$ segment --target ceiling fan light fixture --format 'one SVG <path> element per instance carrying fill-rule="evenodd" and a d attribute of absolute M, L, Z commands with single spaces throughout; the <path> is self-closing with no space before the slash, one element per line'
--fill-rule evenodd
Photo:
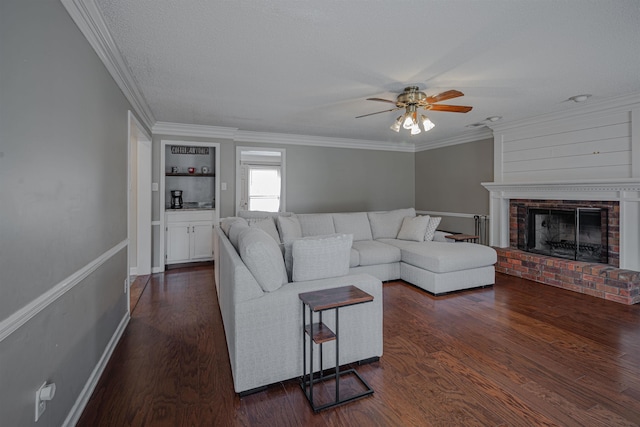
<path fill-rule="evenodd" d="M 423 127 L 425 132 L 430 130 L 434 128 L 436 126 L 435 125 L 427 116 L 423 115 L 421 115 L 421 119 Z"/>
<path fill-rule="evenodd" d="M 420 134 L 421 132 L 421 130 L 417 124 L 415 124 L 415 125 L 411 127 L 410 134 L 411 136 Z"/>
<path fill-rule="evenodd" d="M 390 129 L 396 132 L 399 132 L 400 128 L 401 127 L 403 123 L 402 122 L 403 116 L 399 116 L 396 120 L 391 126 Z"/>

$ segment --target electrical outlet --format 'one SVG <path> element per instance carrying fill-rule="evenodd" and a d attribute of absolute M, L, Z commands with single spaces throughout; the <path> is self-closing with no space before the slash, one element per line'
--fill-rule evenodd
<path fill-rule="evenodd" d="M 39 388 L 36 393 L 35 408 L 35 421 L 37 422 L 42 415 L 46 409 L 46 401 L 42 400 L 41 399 L 41 392 L 46 385 L 47 385 L 46 380 Z"/>

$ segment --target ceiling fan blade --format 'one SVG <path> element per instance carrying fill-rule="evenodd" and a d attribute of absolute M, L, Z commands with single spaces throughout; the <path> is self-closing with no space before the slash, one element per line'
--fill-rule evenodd
<path fill-rule="evenodd" d="M 380 111 L 376 112 L 358 116 L 355 118 L 360 118 L 369 116 L 382 113 L 394 111 L 395 111 L 400 109 L 404 107 L 399 107 L 391 109 L 382 111 Z"/>
<path fill-rule="evenodd" d="M 380 98 L 367 98 L 367 100 L 382 102 L 393 103 L 391 104 L 396 104 L 396 101 L 389 100 Z"/>
<path fill-rule="evenodd" d="M 465 95 L 461 92 L 456 90 L 451 90 L 432 96 L 426 98 L 426 102 L 431 104 L 434 103 L 454 98 L 462 96 L 464 96 Z"/>
<path fill-rule="evenodd" d="M 473 107 L 469 106 L 447 105 L 437 104 L 429 105 L 424 108 L 432 111 L 455 112 L 460 113 L 466 113 L 472 110 Z"/>

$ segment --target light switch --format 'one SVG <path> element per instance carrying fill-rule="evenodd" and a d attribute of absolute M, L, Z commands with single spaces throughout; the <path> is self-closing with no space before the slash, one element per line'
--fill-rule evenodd
<path fill-rule="evenodd" d="M 227 183 L 223 182 L 221 184 L 221 189 L 222 191 L 227 190 Z"/>
<path fill-rule="evenodd" d="M 154 183 L 156 182 L 152 183 L 152 191 L 158 191 L 159 187 L 158 188 L 158 183 Z"/>

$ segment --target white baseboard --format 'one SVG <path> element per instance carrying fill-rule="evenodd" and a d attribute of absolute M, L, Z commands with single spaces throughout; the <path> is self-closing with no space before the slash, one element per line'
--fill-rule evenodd
<path fill-rule="evenodd" d="M 153 267 L 152 269 L 152 273 L 159 273 L 164 272 L 164 267 L 162 266 L 160 267 Z"/>
<path fill-rule="evenodd" d="M 71 410 L 62 425 L 65 427 L 72 427 L 76 425 L 90 398 L 110 358 L 129 322 L 130 316 L 127 311 L 106 347 L 99 361 L 95 367 Z"/>
<path fill-rule="evenodd" d="M 129 275 L 132 276 L 136 276 L 138 275 L 137 271 L 137 267 L 130 267 L 129 271 Z"/>

